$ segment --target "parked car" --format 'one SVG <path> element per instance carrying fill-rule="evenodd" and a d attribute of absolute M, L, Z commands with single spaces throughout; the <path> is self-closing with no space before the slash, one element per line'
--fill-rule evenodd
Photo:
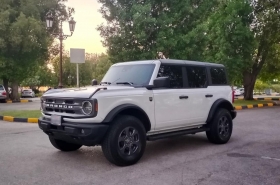
<path fill-rule="evenodd" d="M 108 71 L 99 85 L 95 80 L 91 88 L 67 89 L 55 89 L 47 91 L 41 98 L 41 104 L 42 116 L 39 120 L 39 128 L 47 134 L 52 145 L 62 151 L 75 151 L 84 145 L 89 146 L 101 145 L 105 157 L 115 165 L 124 166 L 135 164 L 142 156 L 145 150 L 146 140 L 152 141 L 175 136 L 205 132 L 209 141 L 216 144 L 226 144 L 232 135 L 233 121 L 237 115 L 232 104 L 234 100 L 233 91 L 229 84 L 224 66 L 220 64 L 215 64 L 200 62 L 164 59 L 166 60 L 159 60 L 127 62 L 114 64 Z"/>
<path fill-rule="evenodd" d="M 244 95 L 244 88 L 237 88 L 234 93 L 235 96 L 239 96 Z"/>
<path fill-rule="evenodd" d="M 35 96 L 35 94 L 33 90 L 31 89 L 26 89 L 24 90 L 23 90 L 21 95 L 22 99 L 24 97 L 29 97 L 34 98 Z"/>
<path fill-rule="evenodd" d="M 6 102 L 7 94 L 7 93 L 3 85 L 0 84 L 0 102 Z"/>

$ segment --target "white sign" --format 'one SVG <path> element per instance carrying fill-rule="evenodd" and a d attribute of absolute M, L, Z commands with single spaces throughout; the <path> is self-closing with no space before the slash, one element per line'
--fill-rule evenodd
<path fill-rule="evenodd" d="M 70 48 L 70 62 L 73 63 L 85 63 L 85 49 Z"/>

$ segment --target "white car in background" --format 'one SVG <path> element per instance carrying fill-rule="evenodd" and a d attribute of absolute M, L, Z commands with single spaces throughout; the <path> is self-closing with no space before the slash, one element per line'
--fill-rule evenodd
<path fill-rule="evenodd" d="M 237 88 L 234 93 L 235 96 L 239 96 L 244 95 L 244 88 Z"/>
<path fill-rule="evenodd" d="M 7 93 L 3 85 L 0 85 L 0 102 L 6 102 L 7 94 Z"/>
<path fill-rule="evenodd" d="M 24 91 L 23 89 L 21 96 L 22 98 L 27 97 L 29 97 L 34 98 L 35 96 L 35 94 L 33 90 L 31 89 L 25 89 Z"/>

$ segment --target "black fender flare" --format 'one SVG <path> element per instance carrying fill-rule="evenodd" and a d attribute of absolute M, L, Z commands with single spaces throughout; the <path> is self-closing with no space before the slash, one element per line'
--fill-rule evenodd
<path fill-rule="evenodd" d="M 231 102 L 225 99 L 219 99 L 215 101 L 212 106 L 208 115 L 208 117 L 206 123 L 209 123 L 213 118 L 217 109 L 220 107 L 221 107 L 225 108 L 229 110 L 233 120 L 236 116 L 236 111 L 235 113 L 234 108 Z"/>
<path fill-rule="evenodd" d="M 143 109 L 136 105 L 132 104 L 124 104 L 120 105 L 116 107 L 110 111 L 102 122 L 105 123 L 109 123 L 121 112 L 127 109 L 135 109 L 143 113 L 144 116 L 145 114 L 146 119 L 149 120 L 149 124 L 151 123 L 149 118 L 145 111 Z"/>

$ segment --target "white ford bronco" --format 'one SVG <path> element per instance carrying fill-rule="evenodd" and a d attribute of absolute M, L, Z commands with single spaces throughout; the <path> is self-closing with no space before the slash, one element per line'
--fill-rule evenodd
<path fill-rule="evenodd" d="M 39 120 L 39 127 L 47 134 L 52 145 L 62 151 L 76 151 L 82 146 L 92 146 L 101 145 L 105 157 L 112 163 L 119 166 L 125 166 L 137 163 L 144 153 L 147 140 L 151 141 L 169 137 L 196 133 L 205 131 L 209 141 L 216 144 L 226 144 L 231 137 L 233 126 L 232 120 L 237 116 L 233 106 L 234 96 L 232 89 L 228 83 L 227 75 L 223 65 L 210 63 L 165 59 L 163 60 L 156 60 L 125 62 L 112 65 L 98 86 L 95 80 L 91 87 L 72 89 L 56 89 L 47 91 L 41 98 L 41 104 L 42 116 Z"/>

